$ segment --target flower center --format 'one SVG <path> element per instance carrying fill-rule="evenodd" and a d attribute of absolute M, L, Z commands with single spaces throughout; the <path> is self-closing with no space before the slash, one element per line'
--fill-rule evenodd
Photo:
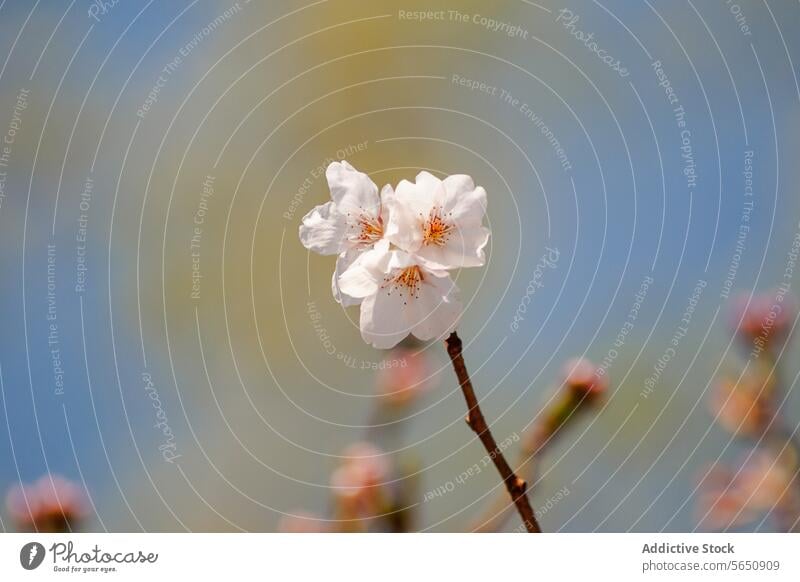
<path fill-rule="evenodd" d="M 390 296 L 393 290 L 398 290 L 402 298 L 405 292 L 409 298 L 415 299 L 419 297 L 420 288 L 424 279 L 424 275 L 420 267 L 415 265 L 402 270 L 386 277 L 383 287 L 389 289 L 388 292 Z"/>
<path fill-rule="evenodd" d="M 351 232 L 349 235 L 350 240 L 356 244 L 371 245 L 379 241 L 383 236 L 383 226 L 381 216 L 373 217 L 362 212 L 354 222 L 349 225 Z"/>
<path fill-rule="evenodd" d="M 454 226 L 443 219 L 441 212 L 441 208 L 435 207 L 430 212 L 428 217 L 423 224 L 423 244 L 427 245 L 444 246 L 449 238 Z"/>

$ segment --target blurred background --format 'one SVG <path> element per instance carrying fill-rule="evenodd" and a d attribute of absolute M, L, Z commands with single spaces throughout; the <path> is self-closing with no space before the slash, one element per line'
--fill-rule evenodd
<path fill-rule="evenodd" d="M 545 531 L 689 531 L 703 527 L 702 478 L 718 463 L 738 465 L 752 443 L 720 425 L 711 394 L 722 377 L 737 379 L 754 357 L 734 339 L 729 312 L 736 293 L 797 287 L 798 188 L 800 6 L 790 2 L 606 1 L 476 2 L 323 0 L 304 2 L 9 0 L 0 3 L 0 409 L 0 490 L 56 473 L 75 483 L 85 497 L 83 529 L 118 531 L 274 531 L 302 512 L 314 512 L 328 529 L 338 523 L 331 480 L 352 442 L 372 441 L 391 465 L 390 487 L 413 512 L 412 530 L 464 532 L 501 489 L 492 469 L 458 478 L 486 454 L 463 420 L 465 405 L 442 344 L 406 346 L 425 361 L 422 390 L 409 401 L 388 405 L 379 388 L 397 375 L 376 372 L 398 356 L 373 349 L 360 339 L 357 308 L 343 309 L 330 295 L 334 258 L 309 254 L 296 236 L 303 215 L 329 198 L 323 167 L 344 158 L 382 186 L 427 170 L 439 176 L 466 172 L 488 191 L 488 224 L 492 231 L 487 266 L 457 274 L 466 309 L 459 331 L 483 410 L 512 459 L 561 390 L 563 362 L 581 356 L 601 365 L 609 384 L 604 398 L 567 425 L 539 457 L 531 499 Z M 791 434 L 800 422 L 798 341 L 772 351 L 780 373 L 780 415 Z M 781 528 L 766 513 L 746 523 L 722 523 L 722 527 L 762 532 Z M 2 530 L 15 529 L 13 511 L 3 509 Z"/>

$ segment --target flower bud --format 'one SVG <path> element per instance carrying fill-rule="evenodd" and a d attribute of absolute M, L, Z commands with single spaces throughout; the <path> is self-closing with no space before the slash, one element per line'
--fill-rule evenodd
<path fill-rule="evenodd" d="M 388 480 L 391 472 L 391 465 L 384 452 L 373 444 L 366 442 L 359 442 L 351 445 L 345 449 L 343 456 L 345 457 L 344 466 L 354 469 L 362 476 L 364 486 L 370 486 L 379 485 Z"/>
<path fill-rule="evenodd" d="M 710 401 L 710 411 L 721 425 L 731 433 L 752 436 L 757 436 L 763 433 L 770 420 L 770 414 L 768 402 L 771 391 L 770 386 L 751 377 L 743 377 L 738 384 L 729 379 L 722 379 L 714 386 Z"/>
<path fill-rule="evenodd" d="M 379 370 L 376 379 L 376 388 L 383 401 L 389 406 L 398 407 L 403 407 L 411 404 L 431 388 L 432 383 L 427 358 L 423 353 L 405 348 L 394 349 L 388 360 L 391 364 Z"/>
<path fill-rule="evenodd" d="M 796 472 L 796 464 L 791 461 L 791 455 L 779 455 L 767 450 L 763 449 L 755 452 L 746 459 L 739 474 L 737 481 L 742 493 L 749 501 L 752 506 L 760 510 L 768 510 L 780 502 L 789 491 Z"/>
<path fill-rule="evenodd" d="M 391 466 L 381 450 L 369 443 L 361 442 L 352 445 L 345 450 L 343 463 L 334 471 L 331 477 L 331 485 L 340 515 L 348 519 L 368 517 L 378 512 L 385 498 L 384 485 L 389 479 L 391 471 Z"/>
<path fill-rule="evenodd" d="M 784 340 L 790 330 L 797 313 L 796 299 L 790 295 L 782 294 L 778 290 L 759 294 L 741 293 L 734 300 L 730 315 L 732 328 L 736 334 L 747 346 L 767 350 Z"/>
<path fill-rule="evenodd" d="M 609 388 L 609 381 L 604 372 L 589 360 L 585 358 L 574 358 L 567 361 L 564 365 L 562 370 L 563 378 L 563 385 L 576 397 L 581 398 L 594 399 L 602 396 L 606 394 Z"/>
<path fill-rule="evenodd" d="M 33 484 L 15 486 L 8 493 L 6 500 L 7 509 L 11 517 L 21 531 L 37 531 L 43 533 L 59 533 L 72 531 L 80 521 L 86 517 L 86 499 L 83 489 L 76 484 L 62 477 L 45 475 Z"/>

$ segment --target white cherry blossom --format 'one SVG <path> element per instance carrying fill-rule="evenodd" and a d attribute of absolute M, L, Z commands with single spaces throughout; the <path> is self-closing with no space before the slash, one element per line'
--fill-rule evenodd
<path fill-rule="evenodd" d="M 388 184 L 380 193 L 372 180 L 346 162 L 333 162 L 326 173 L 331 192 L 331 201 L 314 209 L 305 216 L 300 227 L 300 239 L 306 248 L 321 254 L 338 256 L 332 280 L 334 298 L 344 306 L 360 304 L 360 328 L 363 339 L 374 347 L 386 349 L 393 347 L 410 334 L 423 341 L 442 338 L 454 331 L 462 313 L 457 288 L 447 270 L 485 265 L 484 250 L 491 232 L 482 225 L 486 209 L 486 191 L 466 175 L 454 175 L 441 180 L 427 172 L 420 173 L 414 183 L 403 180 L 395 190 Z"/>
<path fill-rule="evenodd" d="M 393 194 L 392 187 L 385 186 L 379 197 L 377 185 L 365 174 L 358 171 L 346 161 L 332 163 L 327 167 L 326 175 L 331 194 L 331 201 L 316 207 L 305 216 L 299 229 L 300 240 L 307 249 L 323 255 L 338 255 L 332 281 L 332 292 L 336 301 L 345 306 L 356 305 L 359 301 L 340 293 L 337 282 L 338 278 L 358 256 L 383 238 L 387 213 L 386 202 Z"/>
<path fill-rule="evenodd" d="M 390 211 L 385 233 L 386 238 L 402 250 L 415 254 L 437 268 L 444 269 L 483 266 L 485 262 L 484 248 L 488 242 L 490 231 L 482 225 L 486 209 L 486 191 L 481 187 L 476 187 L 472 179 L 465 175 L 453 175 L 441 180 L 427 172 L 421 172 L 414 183 L 404 180 L 400 182 L 394 195 L 386 201 Z"/>
<path fill-rule="evenodd" d="M 377 348 L 386 349 L 393 347 L 410 334 L 423 341 L 441 338 L 454 331 L 462 312 L 462 306 L 458 298 L 458 289 L 446 271 L 431 266 L 425 260 L 400 250 L 389 250 L 387 241 L 382 241 L 375 248 L 360 255 L 339 278 L 339 285 L 343 293 L 358 299 L 362 299 L 360 317 L 361 334 L 364 341 Z"/>

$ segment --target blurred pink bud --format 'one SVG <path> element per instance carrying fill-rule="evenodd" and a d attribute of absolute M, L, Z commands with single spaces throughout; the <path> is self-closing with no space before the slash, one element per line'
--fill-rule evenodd
<path fill-rule="evenodd" d="M 751 455 L 744 464 L 736 481 L 739 488 L 748 499 L 751 506 L 760 510 L 770 510 L 781 502 L 782 498 L 788 493 L 794 477 L 795 471 L 788 459 L 779 457 L 765 450 L 760 450 Z"/>
<path fill-rule="evenodd" d="M 354 474 L 359 474 L 364 486 L 372 486 L 379 485 L 388 480 L 391 470 L 391 464 L 383 451 L 371 443 L 365 442 L 357 442 L 346 448 L 343 454 L 344 459 L 343 466 L 352 469 Z"/>
<path fill-rule="evenodd" d="M 45 475 L 33 484 L 14 486 L 7 494 L 6 503 L 9 514 L 20 530 L 48 533 L 70 532 L 87 515 L 86 498 L 83 489 L 76 484 L 62 477 Z"/>
<path fill-rule="evenodd" d="M 736 472 L 730 469 L 714 467 L 703 482 L 703 490 L 699 498 L 698 509 L 703 525 L 711 529 L 722 529 L 739 526 L 753 521 L 765 513 L 779 514 L 786 509 L 796 505 L 796 495 L 792 486 L 796 471 L 796 463 L 790 455 L 777 456 L 766 450 L 757 450 L 742 462 L 740 469 Z"/>
<path fill-rule="evenodd" d="M 303 511 L 297 511 L 290 515 L 285 515 L 279 520 L 278 531 L 285 533 L 324 533 L 330 531 L 328 524 L 317 515 L 311 512 Z"/>
<path fill-rule="evenodd" d="M 747 499 L 735 485 L 734 480 L 734 474 L 730 469 L 721 467 L 712 467 L 702 484 L 702 488 L 699 494 L 696 509 L 697 519 L 704 528 L 712 530 L 720 530 L 742 525 L 754 520 L 758 515 L 747 504 Z"/>
<path fill-rule="evenodd" d="M 398 348 L 391 353 L 390 358 L 386 360 L 389 364 L 379 370 L 376 379 L 377 390 L 387 404 L 399 407 L 405 406 L 410 404 L 432 387 L 432 383 L 427 358 L 423 353 L 405 348 Z"/>
<path fill-rule="evenodd" d="M 375 514 L 379 509 L 384 493 L 384 484 L 390 477 L 391 465 L 382 451 L 370 443 L 360 442 L 352 445 L 345 450 L 343 463 L 331 475 L 331 485 L 341 513 L 348 517 L 363 517 Z"/>
<path fill-rule="evenodd" d="M 762 434 L 769 422 L 770 416 L 768 401 L 771 390 L 766 384 L 757 382 L 755 378 L 743 377 L 738 384 L 728 379 L 721 379 L 714 387 L 709 401 L 710 411 L 724 428 L 733 434 L 754 435 Z"/>
<path fill-rule="evenodd" d="M 585 358 L 572 358 L 565 363 L 562 369 L 563 381 L 563 385 L 575 395 L 581 398 L 597 398 L 607 393 L 609 386 L 608 376 L 598 367 L 589 360 Z"/>
<path fill-rule="evenodd" d="M 797 314 L 797 302 L 794 297 L 777 290 L 758 294 L 741 293 L 734 300 L 730 315 L 732 327 L 737 335 L 749 345 L 754 343 L 758 346 L 767 349 L 775 343 L 785 339 Z"/>
<path fill-rule="evenodd" d="M 350 507 L 359 504 L 368 494 L 369 485 L 365 472 L 357 465 L 346 464 L 335 469 L 331 476 L 331 481 L 330 481 L 334 496 L 341 502 L 346 502 Z"/>

